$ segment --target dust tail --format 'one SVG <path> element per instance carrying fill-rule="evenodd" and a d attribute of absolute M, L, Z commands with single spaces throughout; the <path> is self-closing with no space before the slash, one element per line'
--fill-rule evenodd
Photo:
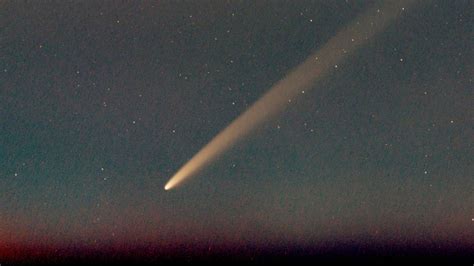
<path fill-rule="evenodd" d="M 169 190 L 181 184 L 213 161 L 221 154 L 247 135 L 259 125 L 282 112 L 288 104 L 289 100 L 300 96 L 302 90 L 308 90 L 316 87 L 315 85 L 349 56 L 383 30 L 405 12 L 411 6 L 417 1 L 414 0 L 387 1 L 365 12 L 332 37 L 323 47 L 311 55 L 302 63 L 291 71 L 288 75 L 278 82 L 254 104 L 217 135 L 181 168 L 166 184 L 164 189 Z"/>

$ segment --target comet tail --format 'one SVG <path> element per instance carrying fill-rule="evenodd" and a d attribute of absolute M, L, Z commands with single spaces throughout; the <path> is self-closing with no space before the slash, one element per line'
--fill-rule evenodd
<path fill-rule="evenodd" d="M 215 137 L 175 174 L 165 185 L 165 190 L 169 190 L 177 186 L 214 160 L 221 154 L 263 122 L 283 111 L 290 99 L 294 99 L 300 95 L 302 90 L 309 90 L 320 80 L 357 49 L 366 43 L 376 34 L 382 31 L 393 21 L 404 12 L 406 8 L 415 2 L 414 0 L 399 0 L 395 1 L 388 1 L 378 7 L 373 8 L 359 16 L 352 22 L 334 36 L 322 47 L 317 51 L 309 56 L 305 61 L 294 69 L 283 79 L 278 82 L 255 103 Z"/>

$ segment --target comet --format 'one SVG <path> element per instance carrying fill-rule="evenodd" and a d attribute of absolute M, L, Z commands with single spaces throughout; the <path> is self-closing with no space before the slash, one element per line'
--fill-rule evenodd
<path fill-rule="evenodd" d="M 326 76 L 359 48 L 365 44 L 377 34 L 381 32 L 389 25 L 405 12 L 408 7 L 414 4 L 415 0 L 404 0 L 393 1 L 389 0 L 368 10 L 355 18 L 352 22 L 338 32 L 332 37 L 318 50 L 312 54 L 303 62 L 292 70 L 282 79 L 276 83 L 258 100 L 217 135 L 184 165 L 171 178 L 166 184 L 164 189 L 169 190 L 178 186 L 215 160 L 220 155 L 230 148 L 263 123 L 286 109 L 291 100 L 301 96 L 303 90 L 308 91 L 313 88 Z"/>

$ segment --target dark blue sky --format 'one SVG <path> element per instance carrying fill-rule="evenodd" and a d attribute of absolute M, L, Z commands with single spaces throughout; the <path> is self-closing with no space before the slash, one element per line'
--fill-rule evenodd
<path fill-rule="evenodd" d="M 284 114 L 270 121 L 199 174 L 184 187 L 165 193 L 163 186 L 173 173 L 273 85 L 358 15 L 378 2 L 370 1 L 265 1 L 255 4 L 249 1 L 173 1 L 120 3 L 116 1 L 40 1 L 30 2 L 10 1 L 0 5 L 0 245 L 21 245 L 27 243 L 47 243 L 53 245 L 85 245 L 99 248 L 112 245 L 180 243 L 191 246 L 196 243 L 212 246 L 227 245 L 323 245 L 329 241 L 404 243 L 449 241 L 473 245 L 474 233 L 473 105 L 472 54 L 473 40 L 472 1 L 432 1 L 410 7 L 393 23 L 358 50 L 314 88 L 289 106 Z"/>

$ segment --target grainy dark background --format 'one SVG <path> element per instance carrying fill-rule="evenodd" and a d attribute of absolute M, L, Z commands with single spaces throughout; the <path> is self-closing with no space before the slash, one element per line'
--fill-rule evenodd
<path fill-rule="evenodd" d="M 314 88 L 290 106 L 284 114 L 266 124 L 258 131 L 203 171 L 185 186 L 167 193 L 162 187 L 173 173 L 213 137 L 290 70 L 319 48 L 357 15 L 378 2 L 368 1 L 99 1 L 0 1 L 0 258 L 25 258 L 26 254 L 43 251 L 55 258 L 64 252 L 91 254 L 105 250 L 119 256 L 138 248 L 144 257 L 160 254 L 211 254 L 215 250 L 227 255 L 230 250 L 250 250 L 253 257 L 266 250 L 283 255 L 304 247 L 320 250 L 301 254 L 326 254 L 325 250 L 347 243 L 354 247 L 350 254 L 365 254 L 369 246 L 429 247 L 436 254 L 474 246 L 473 57 L 473 1 L 426 1 L 415 7 L 407 8 L 400 18 L 354 54 Z"/>

